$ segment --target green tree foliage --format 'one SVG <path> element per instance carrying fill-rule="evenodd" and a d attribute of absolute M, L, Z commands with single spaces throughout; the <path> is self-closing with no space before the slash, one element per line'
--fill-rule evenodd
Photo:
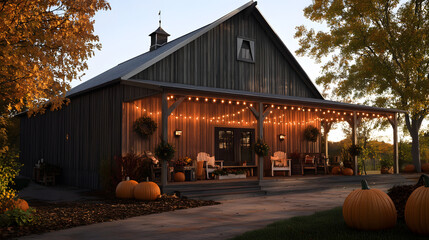
<path fill-rule="evenodd" d="M 22 165 L 18 161 L 18 154 L 11 150 L 7 150 L 0 153 L 0 213 L 3 213 L 6 209 L 10 209 L 12 202 L 11 200 L 16 197 L 16 191 L 9 187 L 14 184 L 14 179 L 18 174 Z"/>
<path fill-rule="evenodd" d="M 429 1 L 415 0 L 400 3 L 398 0 L 316 0 L 304 10 L 304 15 L 312 21 L 326 24 L 328 31 L 317 31 L 301 26 L 297 27 L 297 31 L 295 37 L 299 38 L 300 47 L 297 51 L 298 56 L 307 54 L 319 60 L 324 57 L 328 59 L 323 68 L 323 75 L 315 81 L 327 89 L 332 88 L 334 94 L 345 98 L 364 99 L 377 106 L 384 107 L 392 107 L 406 110 L 405 121 L 413 141 L 412 148 L 413 160 L 416 168 L 420 170 L 419 139 L 419 131 L 423 120 L 429 113 L 429 53 Z"/>

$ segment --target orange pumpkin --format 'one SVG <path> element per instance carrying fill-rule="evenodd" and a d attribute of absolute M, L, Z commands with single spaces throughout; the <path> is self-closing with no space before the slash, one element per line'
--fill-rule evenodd
<path fill-rule="evenodd" d="M 174 174 L 174 181 L 179 182 L 184 182 L 185 180 L 185 174 L 182 172 L 178 172 Z"/>
<path fill-rule="evenodd" d="M 429 163 L 425 163 L 421 165 L 423 166 L 421 167 L 423 172 L 428 173 L 429 173 Z"/>
<path fill-rule="evenodd" d="M 376 189 L 370 189 L 367 184 L 366 180 L 361 180 L 362 188 L 355 190 L 348 195 L 343 205 L 343 216 L 347 225 L 353 228 L 364 230 L 378 230 L 390 228 L 396 226 L 397 214 L 395 205 L 388 195 L 380 190 Z"/>
<path fill-rule="evenodd" d="M 429 176 L 425 175 L 420 176 L 424 179 L 425 185 L 418 188 L 414 190 L 408 199 L 405 208 L 405 220 L 407 225 L 410 229 L 413 232 L 424 235 L 429 235 Z"/>
<path fill-rule="evenodd" d="M 128 177 L 126 181 L 122 181 L 117 185 L 116 190 L 116 196 L 117 198 L 130 199 L 134 198 L 134 187 L 139 183 L 133 180 L 129 180 L 129 178 Z"/>
<path fill-rule="evenodd" d="M 332 168 L 332 174 L 337 175 L 341 174 L 341 168 L 338 166 L 336 166 Z"/>
<path fill-rule="evenodd" d="M 346 168 L 342 170 L 342 174 L 348 176 L 352 176 L 353 174 L 353 169 L 349 168 Z"/>
<path fill-rule="evenodd" d="M 139 200 L 155 200 L 160 196 L 161 192 L 159 187 L 156 183 L 152 182 L 141 182 L 134 187 L 134 197 Z"/>
<path fill-rule="evenodd" d="M 26 201 L 22 199 L 17 199 L 15 202 L 15 208 L 18 208 L 24 211 L 27 211 L 29 209 L 29 205 L 28 205 L 27 201 Z"/>
<path fill-rule="evenodd" d="M 403 170 L 404 170 L 405 173 L 414 173 L 415 171 L 415 166 L 413 164 L 409 164 L 405 166 Z"/>

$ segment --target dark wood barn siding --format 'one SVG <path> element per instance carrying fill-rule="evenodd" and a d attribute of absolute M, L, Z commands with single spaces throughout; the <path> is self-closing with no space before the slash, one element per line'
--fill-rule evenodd
<path fill-rule="evenodd" d="M 112 165 L 113 155 L 121 155 L 121 132 L 122 110 L 122 95 L 126 88 L 118 84 L 87 93 L 71 99 L 70 104 L 57 111 L 48 111 L 44 114 L 28 118 L 24 116 L 21 120 L 21 152 L 20 159 L 24 166 L 22 173 L 27 176 L 32 176 L 33 167 L 39 159 L 43 158 L 46 162 L 58 165 L 63 169 L 59 180 L 63 183 L 69 185 L 96 189 L 100 187 L 100 178 L 104 177 L 102 172 Z"/>
<path fill-rule="evenodd" d="M 177 51 L 169 56 L 133 77 L 135 79 L 153 80 L 186 84 L 200 86 L 240 90 L 256 92 L 315 98 L 315 97 L 276 46 L 252 14 L 248 15 L 240 13 Z M 250 63 L 236 60 L 238 35 L 255 40 L 256 63 Z"/>
<path fill-rule="evenodd" d="M 237 105 L 235 104 L 221 103 L 219 98 L 216 103 L 206 102 L 200 97 L 198 102 L 194 100 L 190 101 L 186 99 L 179 107 L 174 110 L 168 121 L 169 127 L 169 136 L 168 141 L 174 144 L 177 151 L 175 158 L 187 156 L 196 157 L 198 152 L 206 152 L 213 155 L 215 150 L 214 137 L 214 127 L 221 127 L 246 128 L 252 128 L 256 129 L 256 120 L 250 112 L 243 104 Z M 264 125 L 264 139 L 269 145 L 271 149 L 270 155 L 275 151 L 286 151 L 288 154 L 294 151 L 307 153 L 320 151 L 320 142 L 313 143 L 309 143 L 303 139 L 303 130 L 310 124 L 316 126 L 320 129 L 320 122 L 315 119 L 319 116 L 314 112 L 278 109 L 272 109 L 273 113 L 268 116 Z M 159 95 L 123 104 L 123 113 L 122 129 L 123 133 L 122 146 L 123 154 L 130 151 L 141 153 L 145 150 L 154 151 L 156 146 L 160 141 L 161 130 L 160 128 L 150 137 L 143 139 L 133 131 L 132 126 L 135 120 L 140 117 L 146 115 L 152 117 L 160 127 L 161 121 L 161 100 Z M 183 130 L 183 135 L 178 138 L 174 137 L 173 132 L 178 129 Z M 286 140 L 281 142 L 277 139 L 279 134 L 286 134 Z"/>

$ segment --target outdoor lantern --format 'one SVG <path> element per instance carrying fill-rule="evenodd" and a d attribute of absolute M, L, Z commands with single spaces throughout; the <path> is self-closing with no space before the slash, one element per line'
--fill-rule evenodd
<path fill-rule="evenodd" d="M 279 136 L 279 140 L 282 141 L 286 140 L 285 139 L 285 135 L 284 134 L 280 134 Z"/>
<path fill-rule="evenodd" d="M 174 133 L 175 137 L 180 137 L 182 134 L 182 130 L 176 130 Z"/>

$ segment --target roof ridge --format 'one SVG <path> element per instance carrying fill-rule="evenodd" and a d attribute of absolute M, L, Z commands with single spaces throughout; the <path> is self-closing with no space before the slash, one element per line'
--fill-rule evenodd
<path fill-rule="evenodd" d="M 201 36 L 222 23 L 254 4 L 257 2 L 249 1 L 249 2 L 234 10 L 223 16 L 215 21 L 188 34 L 183 36 L 189 35 L 192 33 L 197 33 L 184 41 L 179 43 L 172 48 L 167 50 L 168 51 L 163 52 L 154 58 L 143 64 L 132 71 L 121 77 L 122 80 L 126 80 L 130 78 L 161 60 L 168 56 L 177 50 Z"/>

